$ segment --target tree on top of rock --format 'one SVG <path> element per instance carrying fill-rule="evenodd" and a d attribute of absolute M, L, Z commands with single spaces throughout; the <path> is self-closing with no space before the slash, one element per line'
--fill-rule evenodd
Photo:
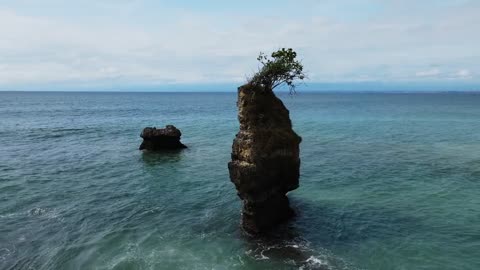
<path fill-rule="evenodd" d="M 273 89 L 281 85 L 286 85 L 289 87 L 290 93 L 295 93 L 296 81 L 303 81 L 306 77 L 303 71 L 303 66 L 300 61 L 296 59 L 297 53 L 290 48 L 288 49 L 283 48 L 272 53 L 270 57 L 261 52 L 257 59 L 261 64 L 260 70 L 250 79 L 250 84 L 261 86 L 265 89 Z"/>

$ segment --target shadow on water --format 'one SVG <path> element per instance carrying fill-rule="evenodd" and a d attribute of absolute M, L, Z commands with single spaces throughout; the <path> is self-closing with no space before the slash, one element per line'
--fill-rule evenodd
<path fill-rule="evenodd" d="M 363 242 L 408 236 L 412 231 L 421 230 L 427 230 L 420 219 L 411 216 L 404 212 L 390 210 L 385 208 L 368 207 L 359 205 L 349 205 L 348 209 L 333 205 L 322 205 L 299 198 L 291 199 L 292 206 L 296 212 L 296 217 L 267 234 L 260 236 L 250 236 L 242 233 L 247 249 L 247 255 L 256 260 L 267 260 L 300 269 L 360 269 L 332 252 L 335 248 L 344 249 L 356 248 Z"/>
<path fill-rule="evenodd" d="M 316 245 L 309 241 L 303 232 L 296 227 L 296 218 L 291 221 L 283 224 L 265 235 L 259 236 L 254 236 L 242 234 L 244 240 L 247 247 L 246 254 L 251 258 L 257 261 L 263 261 L 284 267 L 283 269 L 321 270 L 354 269 L 358 269 L 353 266 L 331 252 L 329 250 Z"/>
<path fill-rule="evenodd" d="M 142 152 L 141 158 L 145 165 L 150 166 L 156 166 L 164 164 L 173 163 L 179 162 L 183 158 L 185 149 L 179 149 L 177 150 L 173 150 L 155 151 L 157 152 L 143 150 L 145 151 Z"/>
<path fill-rule="evenodd" d="M 374 207 L 361 204 L 353 204 L 344 205 L 328 204 L 318 205 L 322 202 L 313 202 L 298 198 L 293 198 L 291 201 L 297 215 L 296 219 L 292 221 L 293 225 L 299 230 L 306 234 L 316 242 L 326 248 L 331 248 L 337 246 L 350 246 L 371 240 L 392 238 L 405 237 L 417 230 L 428 231 L 421 219 L 412 215 L 409 215 L 407 210 Z"/>

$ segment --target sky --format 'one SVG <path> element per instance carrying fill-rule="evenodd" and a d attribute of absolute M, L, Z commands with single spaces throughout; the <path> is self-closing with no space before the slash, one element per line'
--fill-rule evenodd
<path fill-rule="evenodd" d="M 153 89 L 179 88 L 200 85 L 240 85 L 259 68 L 256 59 L 259 52 L 271 52 L 284 46 L 296 49 L 306 71 L 311 85 L 412 85 L 437 86 L 446 85 L 453 90 L 464 88 L 480 90 L 480 0 L 244 0 L 240 1 L 210 0 L 165 1 L 161 0 L 87 0 L 77 1 L 55 0 L 0 0 L 0 90 L 75 89 Z"/>

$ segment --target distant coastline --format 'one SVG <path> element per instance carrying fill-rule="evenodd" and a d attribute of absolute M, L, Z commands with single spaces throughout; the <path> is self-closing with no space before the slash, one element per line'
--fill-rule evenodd
<path fill-rule="evenodd" d="M 49 85 L 45 84 L 25 85 L 0 86 L 0 92 L 16 92 L 20 91 L 27 92 L 181 92 L 185 93 L 208 92 L 235 92 L 241 83 L 233 83 L 171 84 L 154 85 L 139 83 L 113 83 L 93 82 L 90 84 L 53 84 Z M 298 86 L 298 92 L 343 92 L 352 93 L 356 92 L 393 93 L 408 93 L 463 92 L 480 92 L 480 82 L 439 81 L 431 82 L 379 82 L 310 82 Z M 275 91 L 282 92 L 288 92 L 287 88 L 282 88 Z"/>

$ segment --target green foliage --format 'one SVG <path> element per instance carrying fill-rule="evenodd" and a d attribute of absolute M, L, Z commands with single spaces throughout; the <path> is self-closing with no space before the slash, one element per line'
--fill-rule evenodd
<path fill-rule="evenodd" d="M 290 48 L 288 49 L 283 48 L 272 53 L 270 57 L 261 52 L 257 59 L 261 64 L 260 69 L 249 82 L 255 85 L 260 85 L 266 89 L 273 89 L 285 83 L 289 88 L 291 93 L 295 93 L 296 81 L 303 81 L 306 77 L 303 71 L 303 65 L 296 59 L 297 53 Z"/>

